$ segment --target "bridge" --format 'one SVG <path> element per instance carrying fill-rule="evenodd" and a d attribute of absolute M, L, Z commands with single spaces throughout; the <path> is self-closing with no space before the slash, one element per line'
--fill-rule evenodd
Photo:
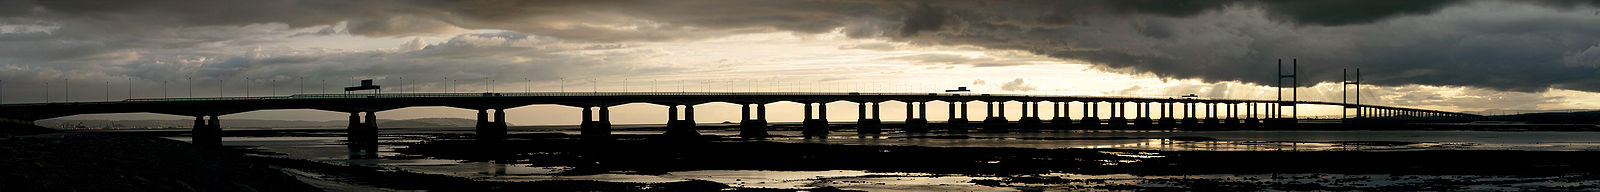
<path fill-rule="evenodd" d="M 352 144 L 377 144 L 376 112 L 410 107 L 439 106 L 477 110 L 476 138 L 483 140 L 501 140 L 506 135 L 505 109 L 531 105 L 559 105 L 583 108 L 581 137 L 585 139 L 610 139 L 609 108 L 623 104 L 644 103 L 667 106 L 667 130 L 664 134 L 671 137 L 692 137 L 698 135 L 694 122 L 695 105 L 719 102 L 741 105 L 740 137 L 767 138 L 766 104 L 792 102 L 804 104 L 803 135 L 808 137 L 829 135 L 827 103 L 846 102 L 858 104 L 856 131 L 863 135 L 880 134 L 883 130 L 879 107 L 885 101 L 898 101 L 906 104 L 904 132 L 926 132 L 937 127 L 952 132 L 964 132 L 974 128 L 987 132 L 1032 131 L 1043 129 L 1123 129 L 1156 130 L 1277 129 L 1292 127 L 1300 123 L 1295 115 L 1284 116 L 1283 108 L 1301 105 L 1331 105 L 1355 110 L 1355 116 L 1344 118 L 1343 124 L 1378 121 L 1396 123 L 1470 121 L 1484 116 L 1463 113 L 1411 108 L 1313 101 L 1085 96 L 946 93 L 694 92 L 517 92 L 513 93 L 383 93 L 361 94 L 300 94 L 285 96 L 131 99 L 121 101 L 29 103 L 0 105 L 0 118 L 26 122 L 80 114 L 131 113 L 144 112 L 195 117 L 192 135 L 196 145 L 219 146 L 222 138 L 218 116 L 260 110 L 287 109 L 311 109 L 349 113 L 348 138 Z M 927 118 L 927 103 L 934 101 L 947 102 L 949 118 L 940 126 L 931 126 Z M 1023 116 L 1015 123 L 1004 117 L 1005 102 L 1020 102 Z M 967 107 L 972 103 L 983 103 L 988 114 L 979 122 L 970 122 Z M 1039 117 L 1040 104 L 1050 104 L 1054 117 L 1047 123 Z M 1082 106 L 1084 116 L 1076 121 L 1067 117 L 1073 104 Z M 1109 104 L 1111 117 L 1099 117 L 1100 104 Z M 1129 103 L 1133 105 L 1135 118 L 1126 117 Z M 1174 117 L 1175 111 L 1184 111 L 1183 117 Z"/>

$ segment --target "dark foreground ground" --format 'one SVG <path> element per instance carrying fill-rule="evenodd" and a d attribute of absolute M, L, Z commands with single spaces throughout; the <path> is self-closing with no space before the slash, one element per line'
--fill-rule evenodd
<path fill-rule="evenodd" d="M 0 165 L 0 191 L 321 191 L 319 189 L 303 183 L 274 169 L 271 164 L 236 154 L 195 148 L 187 143 L 159 138 L 82 133 L 46 133 L 0 139 Z"/>
<path fill-rule="evenodd" d="M 709 181 L 692 181 L 661 183 L 633 183 L 586 181 L 501 182 L 479 181 L 455 177 L 416 173 L 369 167 L 336 165 L 304 160 L 248 156 L 235 149 L 202 149 L 184 142 L 148 136 L 110 133 L 58 133 L 40 127 L 13 126 L 21 128 L 1 128 L 8 132 L 0 140 L 0 169 L 0 191 L 324 191 L 283 172 L 287 170 L 316 174 L 318 178 L 306 178 L 379 188 L 403 190 L 456 191 L 726 191 L 793 191 L 784 190 L 740 189 Z M 830 191 L 825 188 L 813 191 Z"/>
<path fill-rule="evenodd" d="M 691 170 L 864 170 L 874 172 L 902 172 L 990 177 L 972 182 L 980 185 L 1032 190 L 1229 191 L 1278 190 L 1303 191 L 1440 191 L 1483 190 L 1482 186 L 1504 186 L 1516 190 L 1582 191 L 1600 189 L 1600 151 L 1482 151 L 1450 150 L 1369 152 L 1357 151 L 1154 151 L 1099 149 L 946 148 L 934 147 L 839 145 L 748 141 L 711 137 L 690 140 L 662 138 L 651 136 L 621 136 L 610 142 L 585 141 L 562 133 L 515 134 L 507 141 L 488 142 L 472 140 L 470 135 L 432 135 L 420 142 L 392 143 L 399 155 L 384 158 L 431 158 L 574 167 L 559 174 L 580 175 L 603 173 L 652 174 Z M 450 191 L 788 191 L 792 190 L 739 188 L 711 181 L 690 181 L 666 183 L 633 183 L 586 181 L 497 182 L 369 167 L 336 165 L 320 162 L 241 155 L 254 152 L 244 149 L 208 150 L 194 148 L 186 143 L 142 135 L 98 133 L 48 133 L 0 138 L 0 185 L 0 191 L 313 191 L 320 190 L 302 182 L 306 179 L 337 182 L 384 189 Z M 311 178 L 299 173 L 300 180 L 284 172 L 311 173 Z M 837 189 L 822 187 L 810 191 L 831 191 Z M 1090 177 L 1062 177 L 1066 173 Z"/>
<path fill-rule="evenodd" d="M 903 172 L 994 177 L 1003 179 L 977 180 L 976 184 L 1030 190 L 1296 190 L 1370 190 L 1387 191 L 1502 189 L 1531 190 L 1600 190 L 1600 152 L 1582 151 L 1495 151 L 1473 150 L 1368 151 L 1164 151 L 1098 149 L 951 148 L 933 147 L 841 145 L 739 141 L 708 138 L 700 140 L 679 140 L 651 137 L 626 137 L 608 142 L 587 142 L 559 134 L 524 134 L 508 141 L 494 142 L 441 138 L 396 149 L 402 154 L 439 158 L 531 164 L 535 166 L 575 167 L 562 174 L 631 173 L 650 174 L 692 170 L 864 170 L 874 172 Z M 1063 173 L 1086 175 L 1128 175 L 1132 177 L 1086 179 L 1057 176 Z M 1373 142 L 1365 145 L 1392 144 Z"/>

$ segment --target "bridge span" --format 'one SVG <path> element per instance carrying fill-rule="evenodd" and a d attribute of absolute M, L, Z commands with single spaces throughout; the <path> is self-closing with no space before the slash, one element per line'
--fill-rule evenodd
<path fill-rule="evenodd" d="M 878 106 L 887 101 L 898 101 L 906 104 L 905 132 L 924 132 L 937 128 L 961 133 L 977 127 L 981 131 L 1034 131 L 1042 129 L 1121 129 L 1162 130 L 1273 129 L 1294 127 L 1299 120 L 1292 115 L 1284 116 L 1283 108 L 1301 105 L 1331 105 L 1355 110 L 1355 116 L 1345 118 L 1344 123 L 1381 121 L 1403 123 L 1469 121 L 1483 117 L 1475 114 L 1411 108 L 1310 101 L 1084 96 L 945 93 L 844 93 L 768 92 L 516 92 L 512 93 L 394 93 L 372 94 L 301 94 L 285 96 L 131 99 L 117 101 L 0 104 L 0 118 L 29 122 L 44 119 L 83 114 L 147 112 L 195 117 L 193 132 L 194 144 L 219 147 L 221 134 L 218 116 L 260 110 L 287 109 L 311 109 L 349 113 L 348 141 L 357 144 L 375 144 L 377 140 L 376 112 L 410 107 L 441 106 L 477 110 L 477 138 L 487 140 L 502 140 L 506 134 L 505 109 L 541 104 L 559 105 L 583 108 L 582 135 L 584 139 L 610 139 L 609 107 L 634 103 L 649 103 L 668 107 L 667 136 L 690 137 L 698 135 L 694 123 L 694 106 L 714 102 L 732 103 L 742 106 L 741 137 L 762 138 L 767 136 L 766 104 L 788 101 L 803 104 L 805 112 L 802 133 L 806 136 L 824 136 L 830 133 L 826 103 L 849 102 L 858 104 L 856 131 L 862 134 L 880 134 L 883 130 Z M 931 126 L 927 118 L 927 102 L 938 101 L 949 103 L 948 118 L 941 126 Z M 978 123 L 970 123 L 966 108 L 972 103 L 983 103 L 988 114 Z M 1004 117 L 1004 102 L 1020 102 L 1023 116 L 1015 123 Z M 1039 116 L 1040 104 L 1049 104 L 1055 118 L 1045 123 Z M 1075 120 L 1067 117 L 1074 102 L 1083 107 L 1082 118 Z M 1099 117 L 1100 104 L 1110 105 L 1111 117 Z M 1125 117 L 1130 104 L 1134 105 L 1135 117 Z M 1175 111 L 1184 111 L 1183 117 L 1174 117 Z"/>

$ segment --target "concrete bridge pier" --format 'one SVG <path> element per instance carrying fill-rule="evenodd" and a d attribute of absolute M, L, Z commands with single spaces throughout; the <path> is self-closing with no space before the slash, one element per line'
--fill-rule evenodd
<path fill-rule="evenodd" d="M 1101 121 L 1098 117 L 1098 102 L 1084 102 L 1084 116 L 1079 124 L 1082 129 L 1088 130 L 1099 129 L 1101 125 Z"/>
<path fill-rule="evenodd" d="M 1204 113 L 1206 117 L 1204 120 L 1204 124 L 1203 126 L 1205 130 L 1216 130 L 1220 129 L 1221 125 L 1221 121 L 1218 117 L 1218 108 L 1216 103 L 1204 103 L 1200 104 L 1206 109 Z"/>
<path fill-rule="evenodd" d="M 609 106 L 587 106 L 583 108 L 583 120 L 580 125 L 580 136 L 583 140 L 606 141 L 612 139 L 611 124 L 609 121 Z M 595 114 L 595 110 L 592 108 L 598 108 L 598 115 Z"/>
<path fill-rule="evenodd" d="M 1151 103 L 1144 103 L 1135 103 L 1136 117 L 1134 121 L 1134 129 L 1147 130 L 1154 129 L 1153 121 L 1150 117 L 1149 112 L 1150 112 L 1149 105 Z"/>
<path fill-rule="evenodd" d="M 1032 132 L 1036 132 L 1043 128 L 1043 122 L 1039 115 L 1038 111 L 1039 109 L 1037 101 L 1024 101 L 1022 104 L 1023 111 L 1022 116 L 1019 120 L 1019 125 L 1018 127 L 1020 131 Z"/>
<path fill-rule="evenodd" d="M 966 133 L 969 127 L 967 105 L 966 101 L 949 101 L 949 118 L 945 125 L 949 133 Z M 961 104 L 958 107 L 957 103 Z"/>
<path fill-rule="evenodd" d="M 987 107 L 987 116 L 983 123 L 982 131 L 987 132 L 1006 132 L 1010 122 L 1004 116 L 1004 102 L 1002 101 L 998 102 L 984 101 Z"/>
<path fill-rule="evenodd" d="M 1053 107 L 1053 111 L 1052 113 L 1053 117 L 1050 123 L 1050 129 L 1064 130 L 1069 129 L 1072 125 L 1072 120 L 1069 116 L 1069 102 L 1052 102 Z"/>
<path fill-rule="evenodd" d="M 1243 127 L 1246 129 L 1256 129 L 1260 128 L 1261 121 L 1257 116 L 1257 105 L 1259 104 L 1253 103 L 1245 103 L 1247 109 L 1246 114 L 1247 118 L 1244 121 Z"/>
<path fill-rule="evenodd" d="M 926 101 L 922 101 L 918 102 L 906 102 L 906 118 L 904 131 L 911 133 L 924 133 L 928 132 L 927 124 L 928 124 L 927 118 Z M 915 108 L 915 113 L 913 110 Z"/>
<path fill-rule="evenodd" d="M 826 103 L 808 103 L 805 104 L 805 119 L 803 122 L 802 135 L 808 138 L 815 137 L 826 137 L 830 131 L 828 127 Z M 813 105 L 815 105 L 817 117 L 813 119 Z"/>
<path fill-rule="evenodd" d="M 1227 112 L 1226 118 L 1223 123 L 1224 127 L 1232 129 L 1242 128 L 1242 123 L 1238 117 L 1238 103 L 1230 103 L 1228 104 L 1224 104 Z"/>
<path fill-rule="evenodd" d="M 191 134 L 192 140 L 192 144 L 204 148 L 221 148 L 221 134 L 219 121 L 217 116 L 213 115 L 211 116 L 208 122 L 203 114 L 202 116 L 195 116 L 194 127 L 193 125 Z"/>
<path fill-rule="evenodd" d="M 506 126 L 504 109 L 495 109 L 493 121 L 489 120 L 487 113 L 488 109 L 478 109 L 478 120 L 475 129 L 475 136 L 478 141 L 500 141 L 505 139 L 506 135 Z"/>
<path fill-rule="evenodd" d="M 666 132 L 664 133 L 667 137 L 678 138 L 687 138 L 696 137 L 700 135 L 697 130 L 694 120 L 694 114 L 693 105 L 683 105 L 683 118 L 678 120 L 678 110 L 676 105 L 669 107 L 669 120 Z"/>
<path fill-rule="evenodd" d="M 352 156 L 357 156 L 358 153 L 370 156 L 375 156 L 377 150 L 378 140 L 378 128 L 376 122 L 376 117 L 373 112 L 365 112 L 365 120 L 363 123 L 362 112 L 350 112 L 349 120 L 351 120 L 347 129 L 347 141 L 351 146 Z"/>
<path fill-rule="evenodd" d="M 1111 102 L 1109 108 L 1110 106 L 1110 112 L 1111 117 L 1108 119 L 1107 124 L 1108 129 L 1112 129 L 1119 130 L 1127 129 L 1128 120 L 1125 116 L 1125 112 L 1126 108 L 1124 102 Z"/>
<path fill-rule="evenodd" d="M 768 123 L 765 117 L 765 104 L 740 104 L 741 108 L 740 137 L 748 139 L 756 139 L 768 137 L 768 130 L 767 132 Z M 754 119 L 751 118 L 751 105 L 756 105 L 756 114 Z"/>
<path fill-rule="evenodd" d="M 879 110 L 879 103 L 875 102 L 860 102 L 858 110 L 857 132 L 859 136 L 864 136 L 871 135 L 875 136 L 882 134 L 881 122 Z M 868 116 L 869 104 L 871 105 L 870 110 L 870 117 Z"/>
<path fill-rule="evenodd" d="M 1198 111 L 1196 108 L 1195 103 L 1182 103 L 1183 109 L 1185 115 L 1182 121 L 1182 129 L 1187 130 L 1195 130 L 1200 129 L 1200 120 L 1196 118 L 1196 111 Z"/>
<path fill-rule="evenodd" d="M 1161 117 L 1158 123 L 1157 129 L 1162 130 L 1170 130 L 1179 126 L 1178 121 L 1174 118 L 1175 110 L 1173 103 L 1158 103 L 1161 107 L 1161 112 L 1160 110 Z"/>

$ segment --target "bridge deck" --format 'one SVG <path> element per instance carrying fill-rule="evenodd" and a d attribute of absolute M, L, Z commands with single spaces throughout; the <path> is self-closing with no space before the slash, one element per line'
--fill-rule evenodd
<path fill-rule="evenodd" d="M 936 101 L 952 102 L 989 101 L 1110 102 L 1160 103 L 1219 103 L 1223 104 L 1252 103 L 1277 104 L 1283 106 L 1307 104 L 1394 110 L 1468 116 L 1478 116 L 1472 114 L 1422 109 L 1315 101 L 1292 101 L 1158 97 L 1127 97 L 1105 96 L 946 93 L 856 93 L 820 92 L 507 92 L 503 93 L 393 93 L 371 94 L 301 94 L 285 96 L 175 98 L 149 98 L 114 101 L 29 103 L 0 105 L 0 116 L 21 119 L 40 119 L 79 114 L 145 112 L 185 115 L 225 114 L 268 109 L 316 109 L 338 111 L 361 111 L 384 110 L 417 106 L 447 106 L 477 109 L 494 108 L 506 108 L 537 104 L 555 104 L 573 106 L 610 106 L 632 103 L 650 103 L 668 105 L 691 105 L 715 102 L 744 103 L 803 102 L 832 102 L 841 101 L 856 102 L 911 101 L 915 102 Z"/>

